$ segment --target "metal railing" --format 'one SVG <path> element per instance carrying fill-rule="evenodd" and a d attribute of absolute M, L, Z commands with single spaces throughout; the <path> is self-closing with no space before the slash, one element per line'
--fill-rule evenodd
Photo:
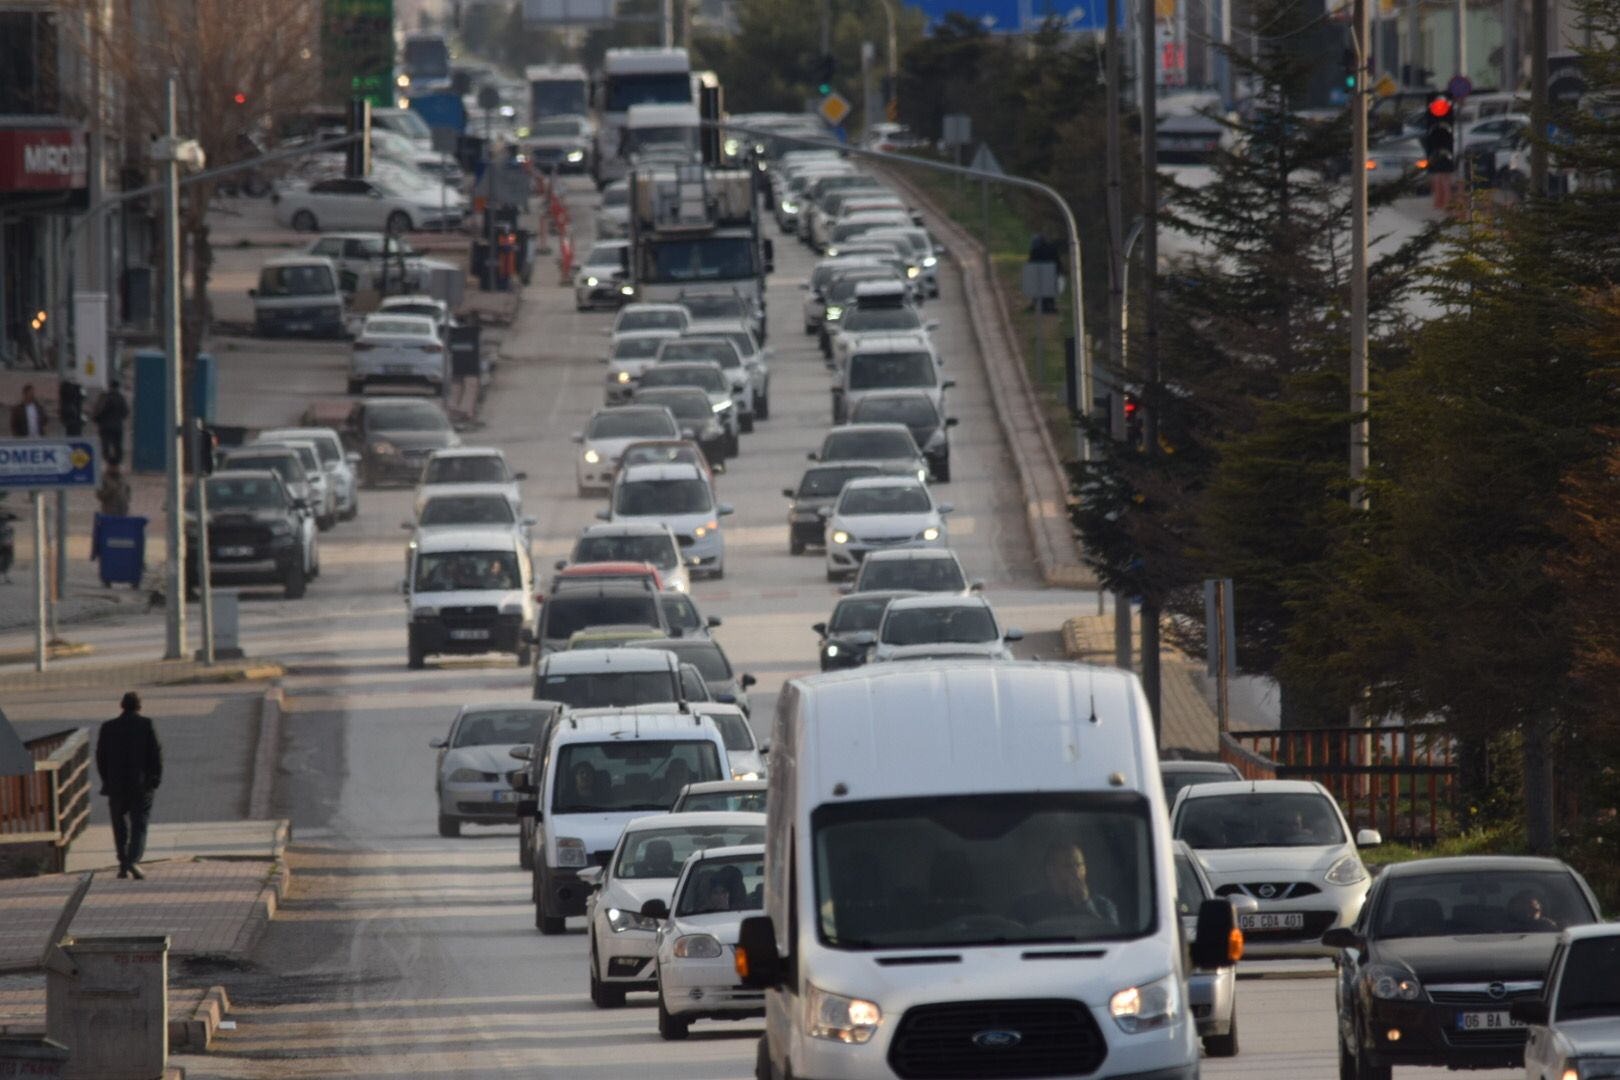
<path fill-rule="evenodd" d="M 1430 724 L 1393 727 L 1335 727 L 1233 732 L 1222 740 L 1221 755 L 1249 779 L 1300 779 L 1318 781 L 1337 798 L 1353 827 L 1380 828 L 1386 839 L 1423 843 L 1440 838 L 1453 826 L 1457 784 L 1456 741 L 1441 728 Z"/>
<path fill-rule="evenodd" d="M 34 758 L 34 773 L 0 778 L 0 847 L 15 845 L 50 845 L 50 870 L 62 872 L 70 843 L 85 831 L 90 815 L 91 785 L 91 749 L 88 728 L 66 730 L 27 741 L 24 745 Z"/>

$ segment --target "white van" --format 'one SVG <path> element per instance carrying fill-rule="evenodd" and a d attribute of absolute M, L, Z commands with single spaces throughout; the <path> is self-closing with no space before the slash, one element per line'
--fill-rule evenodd
<path fill-rule="evenodd" d="M 766 914 L 743 922 L 736 967 L 745 985 L 766 988 L 767 1021 L 758 1075 L 831 1078 L 1028 1076 L 1192 1080 L 1199 1074 L 1199 1042 L 1185 986 L 1190 965 L 1218 952 L 1223 963 L 1240 941 L 1229 901 L 1206 903 L 1190 959 L 1177 910 L 1173 854 L 1148 706 L 1134 675 L 1116 670 L 1054 663 L 917 661 L 790 680 L 779 697 L 768 799 Z"/>
<path fill-rule="evenodd" d="M 256 336 L 305 335 L 342 338 L 346 333 L 345 303 L 336 266 L 330 258 L 313 255 L 286 255 L 270 259 L 261 268 L 257 287 L 248 290 L 253 301 Z"/>
<path fill-rule="evenodd" d="M 532 662 L 533 632 L 537 616 L 532 566 L 525 541 L 515 532 L 485 528 L 441 529 L 421 538 L 407 556 L 408 577 L 401 583 L 407 615 L 409 669 L 421 669 L 429 656 L 505 653 L 514 655 L 519 666 L 526 667 Z"/>
<path fill-rule="evenodd" d="M 535 768 L 540 779 L 537 802 L 519 804 L 519 814 L 534 814 L 533 892 L 536 927 L 544 934 L 562 934 L 567 916 L 583 915 L 590 888 L 579 880 L 580 869 L 606 865 L 625 825 L 635 818 L 668 811 L 687 784 L 730 778 L 725 744 L 713 721 L 670 705 L 639 709 L 570 710 L 554 727 L 545 754 Z"/>

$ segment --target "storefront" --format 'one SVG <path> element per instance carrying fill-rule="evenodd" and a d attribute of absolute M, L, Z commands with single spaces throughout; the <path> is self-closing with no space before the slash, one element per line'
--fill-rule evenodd
<path fill-rule="evenodd" d="M 0 360 L 11 365 L 27 365 L 48 348 L 50 340 L 64 328 L 51 322 L 67 318 L 68 313 L 56 294 L 61 285 L 62 246 L 72 217 L 84 211 L 88 203 L 88 149 L 84 128 L 55 118 L 31 117 L 24 121 L 0 119 Z"/>

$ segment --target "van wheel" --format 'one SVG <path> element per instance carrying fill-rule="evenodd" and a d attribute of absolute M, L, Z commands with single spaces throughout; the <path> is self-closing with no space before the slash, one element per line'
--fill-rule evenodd
<path fill-rule="evenodd" d="M 546 915 L 541 902 L 536 901 L 536 926 L 542 935 L 550 936 L 561 935 L 566 931 L 566 920 L 561 917 Z"/>
<path fill-rule="evenodd" d="M 516 652 L 516 664 L 520 667 L 528 667 L 532 662 L 532 646 L 525 644 Z"/>
<path fill-rule="evenodd" d="M 790 537 L 790 555 L 796 556 L 801 555 L 805 552 L 806 548 L 805 544 L 801 541 L 795 538 Z"/>
<path fill-rule="evenodd" d="M 306 572 L 301 560 L 293 563 L 284 582 L 284 598 L 289 599 L 300 599 L 305 595 L 307 584 Z"/>
<path fill-rule="evenodd" d="M 313 213 L 307 210 L 298 210 L 291 219 L 291 226 L 295 231 L 306 232 L 314 232 L 319 230 L 318 223 Z"/>
<path fill-rule="evenodd" d="M 527 838 L 520 832 L 519 843 L 519 863 L 521 869 L 533 871 L 533 855 L 531 846 L 526 842 Z M 531 888 L 533 883 L 531 874 Z"/>
<path fill-rule="evenodd" d="M 747 414 L 742 414 L 739 418 L 739 429 L 741 433 L 753 433 L 755 425 L 755 416 L 752 412 Z"/>
<path fill-rule="evenodd" d="M 1227 1035 L 1213 1035 L 1203 1038 L 1203 1046 L 1206 1054 L 1213 1058 L 1224 1058 L 1235 1057 L 1239 1052 L 1238 1023 L 1235 1009 Z"/>
<path fill-rule="evenodd" d="M 600 1008 L 621 1008 L 625 1002 L 625 990 L 604 984 L 598 978 L 598 962 L 594 946 L 589 953 L 590 977 L 590 996 L 593 1003 Z"/>
<path fill-rule="evenodd" d="M 660 1037 L 666 1040 L 678 1040 L 685 1039 L 689 1033 L 690 1022 L 672 1015 L 666 1010 L 661 993 L 658 1008 L 657 1026 Z"/>
<path fill-rule="evenodd" d="M 408 643 L 408 652 L 407 665 L 410 670 L 422 670 L 425 666 L 425 652 L 412 637 Z"/>
<path fill-rule="evenodd" d="M 754 403 L 755 408 L 754 410 L 756 419 L 761 420 L 769 420 L 769 399 L 768 394 L 756 397 Z"/>
<path fill-rule="evenodd" d="M 438 833 L 441 838 L 455 838 L 460 836 L 461 823 L 458 819 L 452 818 L 440 813 L 438 817 Z"/>

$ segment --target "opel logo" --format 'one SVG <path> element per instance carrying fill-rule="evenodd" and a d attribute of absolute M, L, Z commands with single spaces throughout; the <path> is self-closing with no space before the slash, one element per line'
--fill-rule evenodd
<path fill-rule="evenodd" d="M 1273 884 L 1268 883 L 1260 885 L 1257 891 L 1259 897 L 1266 899 L 1271 899 L 1276 895 L 1277 889 Z"/>
<path fill-rule="evenodd" d="M 1009 1049 L 1018 1045 L 1022 1040 L 1022 1035 L 1018 1031 L 998 1029 L 990 1029 L 973 1034 L 970 1041 L 977 1047 L 982 1049 L 993 1050 Z"/>
<path fill-rule="evenodd" d="M 1505 985 L 1501 982 L 1491 982 L 1487 988 L 1487 992 L 1491 998 L 1499 1000 L 1505 997 L 1507 992 Z"/>

